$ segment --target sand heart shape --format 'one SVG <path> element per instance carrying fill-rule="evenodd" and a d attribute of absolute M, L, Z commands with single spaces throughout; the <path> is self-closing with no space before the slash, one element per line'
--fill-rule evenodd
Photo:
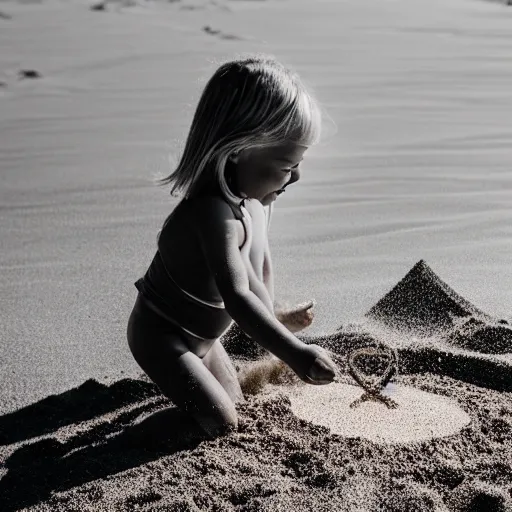
<path fill-rule="evenodd" d="M 352 403 L 349 407 L 354 407 L 368 400 L 375 400 L 383 402 L 390 408 L 395 408 L 399 405 L 388 397 L 384 396 L 381 392 L 390 381 L 397 371 L 398 358 L 396 351 L 386 346 L 380 347 L 365 347 L 353 350 L 348 356 L 347 362 L 349 373 L 354 379 L 366 392 L 357 400 Z M 368 370 L 369 365 L 371 368 L 371 374 Z"/>

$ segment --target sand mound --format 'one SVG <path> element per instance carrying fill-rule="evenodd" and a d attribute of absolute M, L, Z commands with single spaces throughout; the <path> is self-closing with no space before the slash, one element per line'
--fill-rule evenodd
<path fill-rule="evenodd" d="M 474 317 L 471 317 L 447 335 L 446 339 L 448 342 L 467 350 L 485 353 L 497 354 L 512 353 L 512 330 L 504 320 L 499 323 L 490 325 Z"/>
<path fill-rule="evenodd" d="M 374 324 L 380 325 L 391 331 L 412 337 L 426 339 L 432 337 L 450 346 L 484 354 L 497 354 L 512 353 L 512 328 L 506 320 L 495 319 L 477 308 L 453 290 L 432 271 L 425 261 L 420 260 L 395 287 L 372 307 L 365 316 Z M 423 370 L 454 376 L 481 385 L 492 385 L 493 380 L 497 382 L 495 389 L 511 390 L 512 386 L 502 382 L 512 376 L 510 365 L 500 361 L 483 361 L 472 355 L 443 349 L 432 343 L 421 346 L 402 347 L 403 354 L 412 364 L 415 355 L 421 356 L 405 371 L 419 371 L 414 369 L 420 365 Z M 306 343 L 315 343 L 345 356 L 351 349 L 390 343 L 387 334 L 381 333 L 362 324 L 354 328 L 341 326 L 334 333 L 317 336 L 295 335 Z M 222 342 L 228 353 L 237 358 L 255 360 L 265 355 L 266 351 L 249 338 L 237 325 L 233 324 L 223 337 Z M 497 380 L 492 377 L 495 365 L 499 367 Z M 432 359 L 431 354 L 437 354 L 439 365 Z M 452 366 L 460 364 L 469 371 Z M 434 366 L 428 367 L 431 360 Z M 500 375 L 504 369 L 505 376 Z"/>
<path fill-rule="evenodd" d="M 493 321 L 490 316 L 481 311 L 457 293 L 436 275 L 424 260 L 420 260 L 393 289 L 380 300 L 367 312 L 366 317 L 394 328 L 419 332 L 426 336 L 432 335 L 454 327 L 454 320 L 471 316 L 487 321 Z"/>
<path fill-rule="evenodd" d="M 470 417 L 455 402 L 444 397 L 409 387 L 389 385 L 382 394 L 393 399 L 399 406 L 395 409 L 388 409 L 383 403 L 372 401 L 365 402 L 354 408 L 349 406 L 362 395 L 362 387 L 334 383 L 326 386 L 304 386 L 290 394 L 292 410 L 298 417 L 330 429 L 332 433 L 348 437 L 362 437 L 376 442 L 395 443 L 405 443 L 452 435 L 470 423 Z"/>
<path fill-rule="evenodd" d="M 459 486 L 450 498 L 449 502 L 450 508 L 453 512 L 509 512 L 512 508 L 512 500 L 503 489 L 498 486 L 488 484 L 481 481 L 476 480 L 466 482 Z"/>

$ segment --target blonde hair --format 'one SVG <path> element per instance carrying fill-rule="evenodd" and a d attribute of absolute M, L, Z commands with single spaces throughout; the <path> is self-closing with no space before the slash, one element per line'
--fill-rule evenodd
<path fill-rule="evenodd" d="M 181 192 L 186 198 L 193 196 L 208 184 L 216 183 L 227 201 L 234 205 L 240 203 L 240 198 L 234 195 L 228 186 L 226 174 L 226 167 L 231 156 L 251 147 L 270 146 L 290 141 L 308 146 L 319 142 L 321 126 L 321 113 L 315 99 L 307 90 L 297 75 L 270 56 L 252 56 L 247 58 L 229 61 L 220 66 L 205 86 L 196 109 L 182 155 L 174 172 L 167 177 L 159 180 L 160 184 L 172 184 L 171 195 Z"/>

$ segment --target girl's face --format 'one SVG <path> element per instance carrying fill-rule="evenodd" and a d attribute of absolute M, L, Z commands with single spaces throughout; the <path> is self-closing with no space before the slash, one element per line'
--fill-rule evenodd
<path fill-rule="evenodd" d="M 235 178 L 239 193 L 246 197 L 258 199 L 265 206 L 276 200 L 280 192 L 287 186 L 297 181 L 300 176 L 299 166 L 307 147 L 293 142 L 289 142 L 269 147 L 247 149 L 243 151 L 236 157 Z"/>

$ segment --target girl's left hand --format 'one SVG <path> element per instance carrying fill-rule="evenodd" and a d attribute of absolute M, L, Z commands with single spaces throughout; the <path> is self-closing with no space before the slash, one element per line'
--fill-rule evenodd
<path fill-rule="evenodd" d="M 298 332 L 312 324 L 314 317 L 313 308 L 315 304 L 315 300 L 312 300 L 299 304 L 294 307 L 277 307 L 275 313 L 277 319 L 293 333 Z"/>

